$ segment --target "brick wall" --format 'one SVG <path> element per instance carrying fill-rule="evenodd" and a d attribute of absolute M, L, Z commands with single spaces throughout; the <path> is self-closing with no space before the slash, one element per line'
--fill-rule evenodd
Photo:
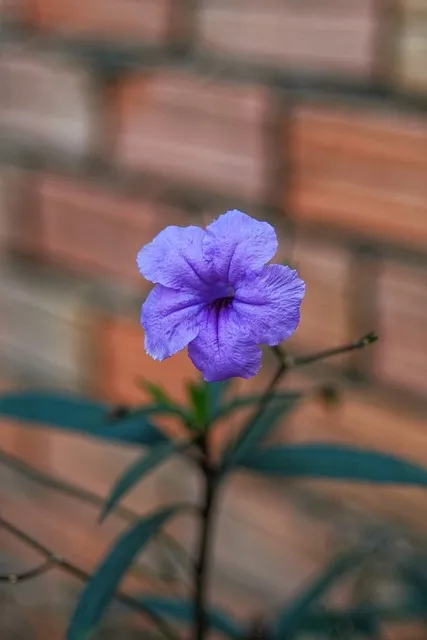
<path fill-rule="evenodd" d="M 184 353 L 159 365 L 144 355 L 138 308 L 148 288 L 135 269 L 135 252 L 167 224 L 205 223 L 231 207 L 274 222 L 281 240 L 279 256 L 297 265 L 308 286 L 300 327 L 288 346 L 296 353 L 336 345 L 375 329 L 382 339 L 370 352 L 342 357 L 305 372 L 293 382 L 309 388 L 325 377 L 348 387 L 341 409 L 330 412 L 315 401 L 304 406 L 280 437 L 298 440 L 338 440 L 392 451 L 427 464 L 427 444 L 423 432 L 427 407 L 427 10 L 426 0 L 199 0 L 0 0 L 0 308 L 0 375 L 12 384 L 56 384 L 109 398 L 113 402 L 139 403 L 145 396 L 135 381 L 141 376 L 163 383 L 174 396 L 183 398 L 183 382 L 196 374 Z M 424 532 L 423 496 L 416 492 L 386 491 L 315 484 L 288 488 L 280 497 L 261 485 L 243 481 L 232 485 L 220 527 L 217 580 L 237 598 L 237 587 L 246 584 L 246 602 L 273 601 L 278 593 L 290 591 L 333 551 L 328 535 L 335 522 L 312 516 L 294 494 L 294 488 L 333 500 L 337 522 L 346 504 Z M 77 438 L 17 431 L 2 425 L 1 447 L 102 495 L 132 453 Z M 197 496 L 197 485 L 172 463 L 129 500 L 135 509 L 188 491 Z M 268 359 L 261 376 L 241 387 L 258 391 L 268 378 Z M 57 527 L 59 506 L 51 500 L 44 503 Z M 232 543 L 233 539 L 244 541 L 246 551 L 239 559 Z M 224 425 L 216 436 L 220 447 L 233 425 Z M 11 514 L 23 513 L 7 494 Z M 44 515 L 33 520 L 43 534 Z M 185 539 L 192 533 L 179 527 L 176 533 Z M 163 427 L 176 433 L 176 423 L 166 422 Z M 47 540 L 55 529 L 46 527 Z"/>

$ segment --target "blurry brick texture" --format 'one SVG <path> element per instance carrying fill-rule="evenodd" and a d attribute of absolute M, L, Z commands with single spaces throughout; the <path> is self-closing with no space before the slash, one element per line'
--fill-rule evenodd
<path fill-rule="evenodd" d="M 344 74 L 354 76 L 368 76 L 373 72 L 375 64 L 375 43 L 378 36 L 374 0 L 328 0 L 321 2 L 310 0 L 265 0 L 258 2 L 251 0 L 202 0 L 198 28 L 198 43 L 200 48 L 207 52 L 258 64 L 271 65 L 295 71 L 319 72 L 325 74 Z"/>
<path fill-rule="evenodd" d="M 185 225 L 188 221 L 183 213 L 158 204 L 122 197 L 107 186 L 98 186 L 78 181 L 47 176 L 41 179 L 39 185 L 41 199 L 40 204 L 45 255 L 54 259 L 56 263 L 84 273 L 110 277 L 137 285 L 141 291 L 149 285 L 139 274 L 136 263 L 136 255 L 140 248 L 155 237 L 167 224 Z"/>
<path fill-rule="evenodd" d="M 402 88 L 419 93 L 425 93 L 427 90 L 427 3 L 423 0 L 400 0 L 400 4 L 401 26 L 398 34 L 397 55 L 397 66 L 396 73 L 398 82 Z"/>
<path fill-rule="evenodd" d="M 14 249 L 21 251 L 37 252 L 41 250 L 40 243 L 40 222 L 37 209 L 34 205 L 34 193 L 32 181 L 30 175 L 25 172 L 5 165 L 0 168 L 0 245 L 2 249 Z"/>
<path fill-rule="evenodd" d="M 414 410 L 409 411 L 405 408 L 377 398 L 375 392 L 371 391 L 365 393 L 348 390 L 342 394 L 342 402 L 335 407 L 328 408 L 319 401 L 304 401 L 286 423 L 284 433 L 289 442 L 307 443 L 315 441 L 339 443 L 389 453 L 425 466 L 427 465 L 427 435 L 425 427 L 425 415 Z M 368 510 L 375 515 L 390 518 L 417 530 L 423 535 L 427 534 L 425 491 L 421 489 L 398 487 L 385 488 L 359 485 L 315 480 L 315 482 L 295 482 L 291 484 L 309 488 L 314 492 L 320 491 L 349 505 Z M 283 440 L 283 435 L 279 434 L 274 438 Z"/>
<path fill-rule="evenodd" d="M 88 359 L 89 355 L 86 343 L 88 315 L 85 311 L 87 286 L 43 271 L 34 270 L 28 271 L 14 269 L 2 264 L 2 274 L 0 280 L 0 303 L 2 311 L 0 325 L 0 340 L 2 356 L 15 363 L 17 368 L 30 367 L 32 372 L 48 382 L 75 388 L 87 384 L 90 373 Z"/>
<path fill-rule="evenodd" d="M 23 47 L 9 47 L 0 52 L 0 85 L 2 89 L 0 95 L 0 134 L 13 138 L 20 144 L 34 148 L 38 153 L 50 151 L 78 157 L 84 156 L 91 151 L 97 116 L 94 110 L 92 91 L 89 76 L 85 68 L 77 66 L 67 58 L 35 52 Z"/>
<path fill-rule="evenodd" d="M 294 442 L 342 442 L 400 455 L 427 465 L 425 417 L 406 405 L 414 393 L 426 399 L 427 272 L 424 266 L 427 243 L 427 123 L 424 102 L 416 112 L 407 101 L 390 100 L 384 91 L 378 107 L 359 87 L 384 71 L 379 60 L 389 50 L 387 87 L 426 95 L 426 0 L 396 0 L 395 13 L 387 0 L 276 0 L 203 0 L 197 4 L 167 0 L 28 0 L 0 0 L 0 21 L 11 12 L 34 21 L 27 45 L 2 43 L 0 54 L 0 130 L 2 163 L 12 148 L 18 158 L 46 161 L 34 174 L 5 164 L 0 166 L 0 242 L 2 259 L 19 253 L 20 266 L 0 263 L 0 374 L 16 385 L 29 381 L 93 391 L 113 404 L 137 404 L 148 400 L 139 378 L 163 385 L 177 400 L 186 401 L 186 382 L 199 377 L 185 351 L 159 364 L 147 356 L 138 314 L 149 285 L 139 276 L 135 262 L 137 250 L 167 224 L 190 224 L 183 207 L 196 201 L 204 222 L 249 200 L 248 213 L 261 219 L 283 183 L 281 209 L 274 219 L 281 241 L 277 260 L 289 258 L 308 285 L 299 328 L 287 347 L 299 352 L 328 348 L 355 339 L 354 328 L 371 319 L 381 338 L 370 353 L 366 372 L 373 375 L 371 390 L 347 391 L 340 406 L 329 407 L 307 400 L 271 438 Z M 244 584 L 244 616 L 281 601 L 323 564 L 329 552 L 330 525 L 304 510 L 301 493 L 336 499 L 338 514 L 347 505 L 402 522 L 426 534 L 425 492 L 397 487 L 386 489 L 325 482 L 268 483 L 244 476 L 233 478 L 218 525 L 216 576 L 220 599 L 240 613 L 236 586 Z M 103 496 L 135 452 L 131 450 L 54 432 L 33 432 L 1 423 L 1 446 Z M 109 534 L 95 527 L 93 515 L 61 501 L 37 510 L 26 494 L 6 504 L 16 522 L 27 528 L 28 518 L 52 546 L 89 566 L 101 555 Z M 142 511 L 173 499 L 198 499 L 200 479 L 175 458 L 127 498 L 127 505 Z M 100 86 L 102 63 L 124 62 L 114 56 L 135 43 L 162 51 L 143 56 L 106 86 Z M 87 159 L 106 149 L 113 179 L 100 180 L 101 163 L 76 163 L 79 170 L 65 176 L 68 158 Z M 129 284 L 132 309 L 97 309 L 101 290 L 127 295 Z M 166 46 L 183 37 L 184 15 L 191 18 L 192 38 L 187 40 L 195 61 L 183 69 L 180 49 Z M 224 421 L 212 436 L 215 455 L 241 428 L 240 420 Z M 259 377 L 235 385 L 243 393 L 261 393 L 271 374 L 267 355 Z M 321 368 L 288 377 L 289 386 L 311 390 L 325 370 Z M 330 105 L 318 89 L 344 80 L 355 85 Z M 152 178 L 156 198 L 126 195 L 142 176 Z M 83 60 L 61 52 L 62 40 L 85 41 L 88 54 Z M 372 249 L 372 275 L 363 289 L 369 257 L 358 270 L 360 242 Z M 190 545 L 195 528 L 185 519 L 173 524 L 180 539 Z M 288 76 L 298 81 L 303 73 L 308 91 L 284 93 Z M 158 420 L 169 434 L 182 434 L 175 420 Z M 346 357 L 335 360 L 334 380 L 350 362 Z M 386 22 L 392 13 L 398 19 L 392 30 Z M 278 133 L 281 120 L 287 138 Z M 172 205 L 177 190 L 181 204 Z M 31 262 L 20 260 L 31 251 Z M 383 34 L 391 38 L 384 48 Z M 276 87 L 274 77 L 283 73 Z"/>
<path fill-rule="evenodd" d="M 140 403 L 149 398 L 146 393 L 138 382 L 142 378 L 161 385 L 177 400 L 186 401 L 186 381 L 197 379 L 197 373 L 185 352 L 181 352 L 175 356 L 166 360 L 162 363 L 152 359 L 144 352 L 144 334 L 139 321 L 125 318 L 100 318 L 99 325 L 94 328 L 94 337 L 97 342 L 100 362 L 98 386 L 99 391 L 113 401 L 120 403 Z"/>
<path fill-rule="evenodd" d="M 0 27 L 3 21 L 13 21 L 25 19 L 29 16 L 29 0 L 0 0 Z"/>
<path fill-rule="evenodd" d="M 375 353 L 375 371 L 384 381 L 409 391 L 413 390 L 427 398 L 427 269 L 397 263 L 389 262 L 382 265 L 378 280 L 379 331 L 381 340 Z"/>
<path fill-rule="evenodd" d="M 211 80 L 207 77 L 176 73 L 159 72 L 131 76 L 124 79 L 117 92 L 117 103 L 118 135 L 116 149 L 118 162 L 122 166 L 132 170 L 141 170 L 197 188 L 205 188 L 225 194 L 257 199 L 267 198 L 267 155 L 269 140 L 269 94 L 266 88 L 257 85 L 235 84 Z"/>
<path fill-rule="evenodd" d="M 409 116 L 399 113 L 372 111 L 350 107 L 305 106 L 297 108 L 292 135 L 293 181 L 291 185 L 289 206 L 293 215 L 299 220 L 326 224 L 351 231 L 358 235 L 384 241 L 390 241 L 425 250 L 427 238 L 427 120 L 421 116 Z"/>
<path fill-rule="evenodd" d="M 92 39 L 110 40 L 121 39 L 127 43 L 161 43 L 177 33 L 179 24 L 174 6 L 176 0 L 87 0 L 83 2 L 76 2 L 72 0 L 33 0 L 34 13 L 36 26 L 44 30 L 53 31 L 64 36 L 82 37 Z"/>
<path fill-rule="evenodd" d="M 301 309 L 301 320 L 297 330 L 289 343 L 300 349 L 322 349 L 347 343 L 351 338 L 350 312 L 349 303 L 350 265 L 349 256 L 345 249 L 338 245 L 313 239 L 297 238 L 291 255 L 292 260 L 306 284 L 306 293 Z"/>

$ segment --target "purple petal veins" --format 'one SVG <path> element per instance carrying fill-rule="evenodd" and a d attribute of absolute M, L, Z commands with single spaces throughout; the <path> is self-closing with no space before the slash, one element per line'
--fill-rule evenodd
<path fill-rule="evenodd" d="M 247 378 L 254 376 L 261 366 L 260 344 L 275 345 L 291 336 L 299 324 L 300 307 L 305 291 L 305 285 L 296 272 L 285 266 L 276 264 L 266 265 L 278 249 L 275 230 L 268 223 L 258 221 L 234 209 L 221 216 L 204 230 L 194 226 L 183 228 L 172 226 L 165 229 L 138 253 L 137 261 L 140 273 L 156 285 L 148 296 L 142 308 L 141 322 L 145 330 L 145 349 L 154 359 L 163 360 L 187 346 L 189 357 L 208 382 L 237 376 Z"/>

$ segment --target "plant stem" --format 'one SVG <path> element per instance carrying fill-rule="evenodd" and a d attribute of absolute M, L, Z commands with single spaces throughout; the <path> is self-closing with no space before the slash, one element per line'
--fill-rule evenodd
<path fill-rule="evenodd" d="M 355 350 L 362 349 L 377 341 L 378 337 L 375 333 L 371 332 L 356 341 L 340 347 L 320 351 L 306 356 L 295 357 L 289 356 L 284 356 L 281 352 L 279 347 L 273 347 L 272 349 L 285 369 L 289 369 L 313 363 L 320 360 Z"/>
<path fill-rule="evenodd" d="M 212 528 L 217 485 L 218 487 L 216 470 L 211 465 L 209 458 L 207 433 L 201 438 L 200 445 L 205 455 L 205 461 L 200 465 L 203 473 L 204 489 L 203 500 L 201 508 L 201 527 L 198 550 L 196 556 L 194 579 L 194 640 L 205 640 L 206 633 L 208 628 L 208 621 L 206 611 L 206 596 L 208 581 L 209 564 L 213 526 Z"/>
<path fill-rule="evenodd" d="M 217 471 L 211 464 L 208 448 L 208 428 L 206 427 L 198 442 L 203 458 L 200 462 L 200 467 L 203 473 L 204 485 L 203 503 L 201 509 L 201 527 L 198 550 L 196 557 L 194 580 L 195 587 L 194 600 L 194 631 L 193 640 L 205 640 L 208 623 L 205 604 L 208 579 L 208 567 L 210 552 L 210 545 L 212 534 L 212 523 L 217 489 L 219 485 Z M 277 385 L 288 370 L 297 366 L 310 363 L 320 359 L 348 351 L 362 348 L 375 341 L 377 337 L 373 334 L 369 334 L 358 341 L 345 346 L 316 353 L 310 356 L 295 358 L 284 355 L 279 346 L 272 348 L 279 361 L 279 365 L 250 419 L 248 424 L 254 425 L 264 412 L 274 396 Z"/>
<path fill-rule="evenodd" d="M 46 488 L 50 490 L 55 491 L 98 508 L 102 508 L 104 501 L 102 498 L 91 492 L 68 482 L 60 480 L 29 465 L 24 461 L 13 454 L 7 453 L 0 448 L 0 463 L 17 472 Z M 174 559 L 179 558 L 179 562 L 182 574 L 188 562 L 192 563 L 193 559 L 189 557 L 187 552 L 182 545 L 169 534 L 165 532 L 159 532 L 158 538 L 164 542 L 167 548 L 172 550 Z M 121 518 L 132 523 L 139 517 L 138 513 L 119 504 L 115 510 L 116 515 Z M 145 579 L 157 580 L 159 577 L 144 567 Z"/>
<path fill-rule="evenodd" d="M 275 389 L 283 376 L 289 368 L 285 361 L 287 360 L 279 357 L 279 365 L 276 371 L 262 396 L 258 405 L 249 419 L 248 424 L 254 425 L 262 415 L 274 396 Z M 279 353 L 278 347 L 274 347 L 275 353 Z"/>
<path fill-rule="evenodd" d="M 51 566 L 55 566 L 69 574 L 84 582 L 88 582 L 91 578 L 91 574 L 81 569 L 53 552 L 40 542 L 21 529 L 17 527 L 2 517 L 0 517 L 0 527 L 41 554 Z M 168 623 L 155 613 L 142 605 L 138 600 L 121 591 L 117 591 L 114 596 L 118 601 L 126 605 L 133 610 L 145 615 L 155 623 L 160 631 L 168 638 L 172 639 L 176 639 L 176 635 Z M 35 573 L 33 569 L 33 575 L 30 577 L 35 577 L 41 573 Z"/>
<path fill-rule="evenodd" d="M 15 584 L 19 582 L 23 582 L 40 576 L 46 573 L 55 566 L 53 562 L 49 559 L 47 559 L 36 567 L 32 569 L 27 570 L 20 573 L 16 573 L 12 572 L 5 574 L 0 574 L 0 583 Z"/>

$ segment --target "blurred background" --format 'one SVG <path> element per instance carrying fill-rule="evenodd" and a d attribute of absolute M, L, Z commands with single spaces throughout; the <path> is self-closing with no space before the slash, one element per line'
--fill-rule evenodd
<path fill-rule="evenodd" d="M 185 353 L 159 364 L 145 356 L 138 313 L 148 286 L 136 271 L 135 253 L 167 224 L 205 224 L 228 209 L 237 208 L 274 224 L 280 237 L 279 257 L 297 266 L 308 287 L 300 327 L 287 346 L 295 354 L 338 345 L 375 329 L 381 337 L 375 347 L 312 367 L 288 378 L 287 385 L 310 390 L 323 381 L 337 386 L 342 401 L 332 405 L 318 399 L 303 404 L 278 436 L 295 442 L 317 440 L 353 443 L 395 453 L 427 465 L 427 0 L 0 0 L 0 381 L 3 386 L 59 386 L 123 405 L 146 401 L 138 377 L 164 384 L 176 398 L 185 398 L 184 382 L 197 376 Z M 308 579 L 331 555 L 379 519 L 406 539 L 426 540 L 426 492 L 301 482 L 286 487 L 238 476 L 227 491 L 219 525 L 214 577 L 215 598 L 239 614 L 267 613 Z M 136 456 L 132 451 L 43 430 L 22 429 L 2 421 L 0 429 L 0 515 L 89 571 L 125 523 L 118 517 L 98 527 L 96 497 L 104 496 L 122 468 Z M 81 585 L 56 571 L 18 587 L 0 585 L 0 637 L 62 639 L 65 623 Z M 160 469 L 126 501 L 138 513 L 183 495 L 197 496 L 197 480 L 177 461 Z M 129 589 L 181 592 L 175 556 L 161 540 L 129 577 Z M 31 567 L 38 557 L 0 528 L 0 573 Z M 134 618 L 113 608 L 100 637 L 140 637 Z M 46 474 L 91 492 L 92 502 L 48 489 Z M 187 520 L 174 525 L 173 533 L 190 549 L 193 529 Z M 239 387 L 250 391 L 265 384 L 271 364 L 267 354 L 261 376 Z M 417 630 L 394 630 L 386 637 L 416 640 Z M 218 434 L 218 447 L 228 432 Z"/>

